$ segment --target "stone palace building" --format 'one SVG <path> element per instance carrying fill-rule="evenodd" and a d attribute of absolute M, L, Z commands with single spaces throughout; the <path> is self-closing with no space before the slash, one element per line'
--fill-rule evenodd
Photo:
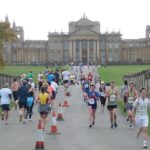
<path fill-rule="evenodd" d="M 101 33 L 100 30 L 100 23 L 97 21 L 90 21 L 85 15 L 77 21 L 73 21 L 69 23 L 69 33 L 60 32 L 62 33 L 54 32 L 48 32 L 48 40 L 24 40 L 24 32 L 23 27 L 16 26 L 15 21 L 12 26 L 13 31 L 17 34 L 17 38 L 14 42 L 6 43 L 5 42 L 3 52 L 3 57 L 6 63 L 11 64 L 53 64 L 55 63 L 60 64 L 64 64 L 74 62 L 74 63 L 85 62 L 94 62 L 98 64 L 106 63 L 107 64 L 121 64 L 150 63 L 150 26 L 146 26 L 146 34 L 145 38 L 137 39 L 122 39 L 122 34 L 119 32 L 115 32 L 107 33 L 109 32 Z M 7 16 L 4 21 L 9 21 Z"/>

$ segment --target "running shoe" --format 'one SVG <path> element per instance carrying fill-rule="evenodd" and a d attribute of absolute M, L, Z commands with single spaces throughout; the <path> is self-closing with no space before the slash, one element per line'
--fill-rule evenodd
<path fill-rule="evenodd" d="M 90 124 L 89 127 L 90 128 L 93 126 Z"/>
<path fill-rule="evenodd" d="M 133 127 L 131 123 L 129 126 L 130 129 L 133 129 Z"/>
<path fill-rule="evenodd" d="M 144 142 L 143 144 L 143 148 L 148 148 L 147 143 L 148 142 Z"/>
<path fill-rule="evenodd" d="M 129 122 L 129 118 L 127 118 L 126 121 Z"/>
<path fill-rule="evenodd" d="M 117 124 L 118 123 L 114 122 L 114 127 L 117 128 Z"/>
<path fill-rule="evenodd" d="M 111 128 L 113 128 L 113 124 L 111 124 Z"/>

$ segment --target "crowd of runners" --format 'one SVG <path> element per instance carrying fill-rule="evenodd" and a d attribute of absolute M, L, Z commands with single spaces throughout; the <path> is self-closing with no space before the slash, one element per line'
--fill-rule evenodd
<path fill-rule="evenodd" d="M 133 129 L 134 122 L 137 127 L 137 139 L 143 131 L 144 138 L 143 147 L 147 149 L 148 129 L 148 122 L 149 124 L 148 115 L 148 108 L 150 108 L 150 100 L 146 97 L 147 93 L 145 87 L 141 88 L 139 94 L 134 82 L 132 80 L 129 84 L 128 81 L 124 81 L 124 85 L 120 88 L 115 85 L 115 81 L 107 81 L 110 84 L 106 84 L 106 80 L 102 81 L 96 70 L 96 66 L 92 65 L 93 66 L 86 65 L 80 66 L 71 65 L 69 70 L 65 69 L 61 70 L 57 69 L 54 71 L 47 68 L 44 72 L 39 72 L 36 83 L 34 83 L 35 79 L 33 72 L 30 70 L 27 74 L 22 74 L 20 82 L 14 78 L 11 85 L 7 83 L 4 84 L 3 88 L 0 89 L 0 95 L 2 112 L 1 119 L 6 126 L 8 122 L 11 98 L 14 100 L 15 108 L 19 112 L 18 121 L 26 124 L 27 120 L 31 122 L 32 121 L 33 109 L 34 105 L 38 105 L 38 109 L 39 115 L 42 120 L 42 127 L 44 131 L 48 116 L 51 110 L 54 109 L 55 99 L 58 93 L 59 84 L 64 86 L 64 91 L 66 96 L 70 96 L 71 94 L 69 86 L 80 85 L 83 93 L 83 97 L 84 101 L 87 106 L 89 114 L 89 128 L 92 128 L 95 124 L 96 116 L 96 112 L 99 100 L 100 104 L 100 108 L 102 113 L 106 112 L 105 107 L 107 104 L 107 109 L 109 113 L 110 127 L 112 129 L 118 127 L 117 116 L 117 101 L 123 100 L 124 104 L 124 109 L 127 113 L 127 117 L 126 120 L 129 124 L 129 128 Z"/>

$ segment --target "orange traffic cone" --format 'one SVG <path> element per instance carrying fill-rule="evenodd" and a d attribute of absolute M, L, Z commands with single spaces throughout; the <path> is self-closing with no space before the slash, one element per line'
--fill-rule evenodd
<path fill-rule="evenodd" d="M 42 121 L 40 118 L 37 131 L 37 140 L 36 141 L 35 150 L 40 149 L 40 150 L 44 150 L 45 149 L 44 146 L 44 140 L 42 126 Z"/>
<path fill-rule="evenodd" d="M 47 134 L 54 134 L 52 135 L 61 134 L 57 132 L 59 131 L 58 130 L 56 120 L 56 116 L 55 111 L 53 111 L 52 116 L 52 124 L 50 128 L 50 132 Z"/>
<path fill-rule="evenodd" d="M 60 121 L 64 121 L 63 114 L 62 115 L 62 110 L 61 103 L 59 103 L 58 111 L 57 120 Z"/>
<path fill-rule="evenodd" d="M 69 104 L 67 100 L 65 100 L 63 106 L 64 107 L 69 107 Z"/>

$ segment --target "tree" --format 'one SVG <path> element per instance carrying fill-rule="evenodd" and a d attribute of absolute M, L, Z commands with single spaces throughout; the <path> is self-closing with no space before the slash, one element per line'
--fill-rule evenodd
<path fill-rule="evenodd" d="M 4 42 L 8 42 L 13 40 L 17 37 L 16 36 L 11 27 L 10 28 L 10 23 L 8 22 L 2 22 L 1 20 L 0 25 L 0 66 L 4 66 L 5 62 L 4 64 L 3 53 L 3 46 Z"/>

